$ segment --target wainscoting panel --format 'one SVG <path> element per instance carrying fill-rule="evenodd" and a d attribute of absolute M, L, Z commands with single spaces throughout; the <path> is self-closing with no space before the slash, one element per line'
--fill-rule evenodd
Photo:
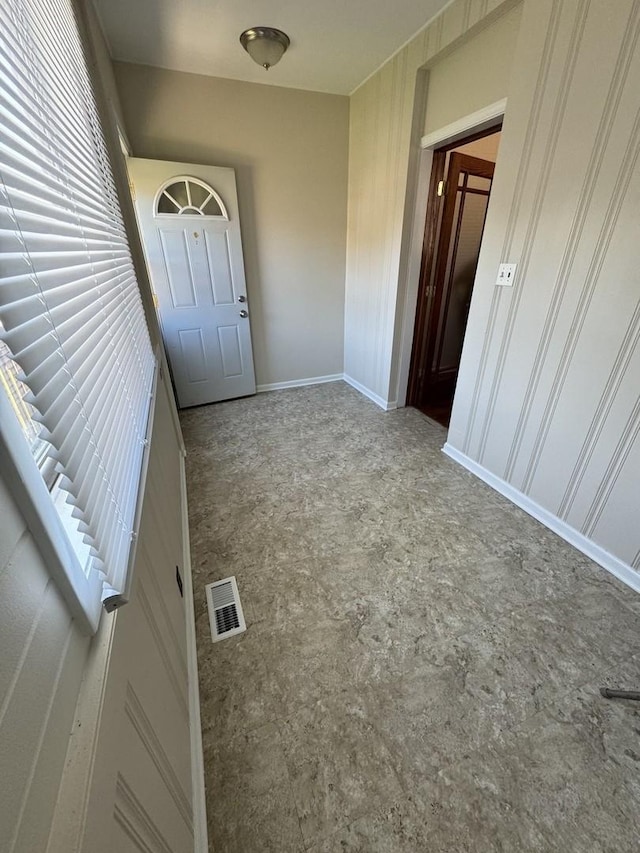
<path fill-rule="evenodd" d="M 637 473 L 640 469 L 640 350 L 640 295 L 637 284 L 640 250 L 637 235 L 637 212 L 640 206 L 640 114 L 637 101 L 637 82 L 640 77 L 640 2 L 623 0 L 613 6 L 602 0 L 526 0 L 500 155 L 500 167 L 488 216 L 448 441 L 457 450 L 626 566 L 637 568 L 640 540 Z M 513 288 L 494 287 L 495 273 L 500 261 L 519 264 Z"/>

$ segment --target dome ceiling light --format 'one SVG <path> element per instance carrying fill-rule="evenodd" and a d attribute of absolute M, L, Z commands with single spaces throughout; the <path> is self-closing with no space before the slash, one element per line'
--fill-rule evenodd
<path fill-rule="evenodd" d="M 255 62 L 267 70 L 279 62 L 290 44 L 290 38 L 282 31 L 271 27 L 259 26 L 244 31 L 240 36 L 241 44 Z"/>

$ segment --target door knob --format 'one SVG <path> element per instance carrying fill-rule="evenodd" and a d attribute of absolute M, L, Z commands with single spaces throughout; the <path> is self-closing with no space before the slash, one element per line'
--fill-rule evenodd
<path fill-rule="evenodd" d="M 240 317 L 244 318 L 248 317 L 248 312 L 245 310 L 241 310 L 239 313 Z"/>
<path fill-rule="evenodd" d="M 241 303 L 245 303 L 246 301 L 246 296 L 242 295 L 238 296 L 238 302 Z"/>

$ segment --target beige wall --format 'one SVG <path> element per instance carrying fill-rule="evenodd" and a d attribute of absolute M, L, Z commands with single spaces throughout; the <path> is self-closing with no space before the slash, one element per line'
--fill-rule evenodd
<path fill-rule="evenodd" d="M 454 149 L 456 152 L 465 154 L 487 160 L 495 163 L 498 156 L 501 134 L 498 132 L 466 144 L 458 146 Z"/>
<path fill-rule="evenodd" d="M 182 73 L 116 62 L 115 69 L 128 134 L 135 156 L 231 167 L 236 170 L 257 382 L 261 385 L 342 373 L 349 98 Z"/>
<path fill-rule="evenodd" d="M 424 134 L 430 133 L 507 97 L 511 65 L 520 26 L 522 2 L 513 8 L 441 60 L 430 66 L 429 74 Z"/>

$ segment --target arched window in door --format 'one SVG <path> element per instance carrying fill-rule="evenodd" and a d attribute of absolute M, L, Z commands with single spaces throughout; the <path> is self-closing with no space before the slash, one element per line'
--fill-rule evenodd
<path fill-rule="evenodd" d="M 228 220 L 229 218 L 225 205 L 216 191 L 202 180 L 188 176 L 180 176 L 172 178 L 161 186 L 156 195 L 154 203 L 154 215 L 159 216 L 178 216 L 183 215 L 211 217 Z"/>

